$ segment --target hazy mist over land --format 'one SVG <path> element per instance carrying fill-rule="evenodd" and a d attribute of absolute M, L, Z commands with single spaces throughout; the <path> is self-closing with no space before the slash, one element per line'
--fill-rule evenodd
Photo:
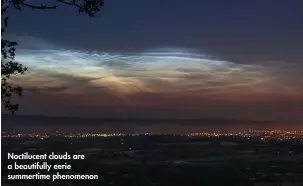
<path fill-rule="evenodd" d="M 288 124 L 271 121 L 250 121 L 230 119 L 193 118 L 181 119 L 164 118 L 160 119 L 152 118 L 140 118 L 142 119 L 134 118 L 64 118 L 40 116 L 16 116 L 2 115 L 2 131 L 39 132 L 54 132 L 58 130 L 60 131 L 73 132 L 110 132 L 133 133 L 186 133 L 208 131 L 214 130 L 215 128 L 225 132 L 236 131 L 247 129 L 295 129 L 300 128 L 300 124 L 288 123 Z"/>

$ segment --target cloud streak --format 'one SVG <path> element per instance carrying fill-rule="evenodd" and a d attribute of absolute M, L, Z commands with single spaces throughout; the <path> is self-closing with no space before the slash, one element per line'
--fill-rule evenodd
<path fill-rule="evenodd" d="M 183 91 L 192 92 L 207 91 L 212 90 L 217 91 L 218 89 L 225 90 L 242 87 L 249 87 L 255 89 L 261 89 L 266 85 L 275 83 L 275 77 L 268 72 L 266 68 L 259 65 L 244 65 L 222 60 L 212 59 L 204 55 L 189 52 L 185 49 L 158 49 L 153 51 L 133 53 L 92 53 L 68 50 L 36 50 L 22 49 L 19 53 L 17 60 L 23 63 L 29 67 L 31 71 L 42 72 L 50 78 L 57 75 L 61 82 L 67 76 L 88 79 L 92 79 L 87 82 L 95 86 L 101 86 L 105 85 L 118 91 L 135 92 L 149 91 L 156 92 L 175 92 L 182 89 Z"/>
<path fill-rule="evenodd" d="M 29 72 L 23 76 L 12 78 L 13 83 L 20 84 L 24 87 L 26 96 L 23 98 L 27 104 L 35 104 L 28 110 L 37 110 L 40 103 L 52 107 L 66 107 L 72 113 L 72 109 L 87 108 L 101 109 L 103 113 L 105 108 L 128 110 L 135 109 L 169 109 L 173 110 L 177 108 L 198 110 L 205 109 L 218 109 L 236 107 L 243 109 L 243 105 L 255 107 L 253 103 L 288 101 L 302 101 L 302 89 L 297 82 L 291 82 L 289 76 L 293 68 L 282 63 L 260 65 L 263 63 L 246 63 L 242 64 L 221 59 L 215 56 L 206 55 L 194 50 L 183 48 L 160 48 L 146 51 L 128 52 L 90 52 L 42 47 L 40 49 L 27 47 L 21 47 L 17 52 L 16 60 L 29 67 Z M 39 46 L 41 40 L 31 40 L 40 42 L 31 45 Z M 282 65 L 286 67 L 281 70 Z M 48 46 L 42 42 L 44 46 Z"/>

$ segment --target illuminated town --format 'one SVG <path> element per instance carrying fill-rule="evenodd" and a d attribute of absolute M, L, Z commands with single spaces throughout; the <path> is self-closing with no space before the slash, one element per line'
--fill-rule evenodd
<path fill-rule="evenodd" d="M 286 130 L 246 130 L 239 132 L 232 132 L 226 133 L 222 132 L 215 130 L 211 132 L 200 132 L 185 134 L 172 134 L 138 133 L 134 133 L 130 134 L 122 133 L 84 133 L 86 132 L 80 133 L 69 133 L 61 132 L 57 131 L 52 133 L 29 133 L 7 132 L 2 132 L 1 138 L 38 138 L 43 139 L 51 137 L 79 138 L 102 137 L 128 136 L 136 136 L 159 135 L 177 135 L 193 137 L 229 137 L 227 136 L 234 137 L 241 137 L 246 139 L 275 140 L 303 140 L 303 130 L 298 130 L 300 131 L 294 130 L 290 131 Z"/>

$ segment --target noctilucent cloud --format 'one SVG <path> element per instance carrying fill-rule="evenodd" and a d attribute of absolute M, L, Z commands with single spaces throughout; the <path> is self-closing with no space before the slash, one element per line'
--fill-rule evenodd
<path fill-rule="evenodd" d="M 13 77 L 13 82 L 24 86 L 25 94 L 19 101 L 21 105 L 20 114 L 89 117 L 199 117 L 224 118 L 293 121 L 303 121 L 303 85 L 302 81 L 303 63 L 303 36 L 303 22 L 302 1 L 296 0 L 286 2 L 281 0 L 257 1 L 241 1 L 236 0 L 228 2 L 219 0 L 211 1 L 164 1 L 143 2 L 134 0 L 127 3 L 116 0 L 108 1 L 96 18 L 89 19 L 84 15 L 78 15 L 72 8 L 63 6 L 52 12 L 27 10 L 23 12 L 11 12 L 11 23 L 7 37 L 17 40 L 19 44 L 16 59 L 30 69 L 24 76 Z"/>

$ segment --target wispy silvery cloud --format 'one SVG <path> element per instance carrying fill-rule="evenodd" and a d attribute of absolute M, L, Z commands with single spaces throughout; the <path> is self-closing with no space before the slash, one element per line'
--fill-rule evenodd
<path fill-rule="evenodd" d="M 283 78 L 275 66 L 271 65 L 262 66 L 256 63 L 248 64 L 250 63 L 241 64 L 221 59 L 217 57 L 199 53 L 194 50 L 183 48 L 161 48 L 144 51 L 129 53 L 119 53 L 78 51 L 66 49 L 56 49 L 56 47 L 41 40 L 30 37 L 24 37 L 23 41 L 29 40 L 36 46 L 40 46 L 40 48 L 22 47 L 18 50 L 17 60 L 29 67 L 29 73 L 23 77 L 22 83 L 28 84 L 35 79 L 40 82 L 35 86 L 42 86 L 43 82 L 51 86 L 60 86 L 68 84 L 75 86 L 85 83 L 92 87 L 105 87 L 113 92 L 117 92 L 118 94 L 142 92 L 165 93 L 184 93 L 216 95 L 220 94 L 225 97 L 232 96 L 229 94 L 250 94 L 254 93 L 263 94 L 277 93 L 280 94 L 289 94 L 298 93 L 300 89 L 283 84 Z M 279 89 L 284 91 L 277 92 Z"/>

